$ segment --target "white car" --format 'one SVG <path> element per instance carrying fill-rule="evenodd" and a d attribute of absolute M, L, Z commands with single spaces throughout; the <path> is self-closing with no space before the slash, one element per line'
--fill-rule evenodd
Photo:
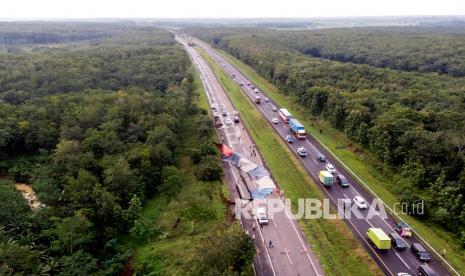
<path fill-rule="evenodd" d="M 269 102 L 269 98 L 265 98 L 265 102 Z"/>
<path fill-rule="evenodd" d="M 278 109 L 274 106 L 272 106 L 272 110 L 276 112 Z"/>
<path fill-rule="evenodd" d="M 225 120 L 225 122 L 227 125 L 231 125 L 231 120 L 229 118 Z"/>
<path fill-rule="evenodd" d="M 297 154 L 298 152 L 299 156 L 304 157 L 308 154 L 307 153 L 304 147 L 299 147 L 297 150 Z"/>
<path fill-rule="evenodd" d="M 368 207 L 368 206 L 365 200 L 360 196 L 355 196 L 353 200 L 353 203 L 360 209 L 367 209 Z"/>
<path fill-rule="evenodd" d="M 214 111 L 216 108 L 216 104 L 212 103 L 211 107 Z"/>
<path fill-rule="evenodd" d="M 260 207 L 258 208 L 257 209 L 257 219 L 260 225 L 268 224 L 268 220 L 266 212 L 266 209 L 264 207 Z"/>
<path fill-rule="evenodd" d="M 274 124 L 278 124 L 279 122 L 277 118 L 275 117 L 273 118 L 272 119 L 272 123 Z"/>
<path fill-rule="evenodd" d="M 328 163 L 326 166 L 326 170 L 332 174 L 335 174 L 336 172 L 336 170 L 332 164 Z"/>

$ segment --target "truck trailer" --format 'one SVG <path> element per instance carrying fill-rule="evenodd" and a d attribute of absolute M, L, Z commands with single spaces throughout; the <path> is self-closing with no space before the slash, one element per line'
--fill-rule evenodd
<path fill-rule="evenodd" d="M 306 137 L 305 129 L 303 125 L 297 120 L 293 118 L 290 118 L 289 121 L 289 125 L 291 130 L 295 136 L 299 139 L 305 139 Z"/>
<path fill-rule="evenodd" d="M 379 250 L 387 250 L 391 248 L 391 240 L 385 232 L 380 228 L 369 228 L 367 234 L 367 236 Z"/>

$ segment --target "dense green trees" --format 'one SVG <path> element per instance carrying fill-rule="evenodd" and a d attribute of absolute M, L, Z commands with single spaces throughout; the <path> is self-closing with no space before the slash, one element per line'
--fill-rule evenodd
<path fill-rule="evenodd" d="M 253 275 L 252 271 L 246 271 L 250 266 L 253 257 L 255 253 L 255 246 L 252 240 L 237 224 L 233 225 L 223 224 L 211 229 L 203 238 L 197 249 L 198 255 L 196 255 L 197 263 L 196 261 L 197 266 L 193 267 L 193 274 L 198 275 L 232 275 L 236 271 L 243 271 L 243 275 Z"/>
<path fill-rule="evenodd" d="M 0 178 L 0 275 L 37 274 L 70 275 L 117 275 L 131 255 L 130 250 L 122 245 L 119 239 L 122 235 L 139 232 L 141 237 L 150 237 L 158 228 L 155 222 L 144 223 L 140 218 L 140 211 L 147 198 L 162 192 L 169 197 L 175 196 L 182 184 L 182 173 L 175 167 L 181 152 L 195 151 L 200 153 L 201 178 L 208 180 L 217 179 L 222 175 L 216 150 L 205 151 L 203 146 L 213 132 L 211 120 L 196 105 L 188 56 L 170 33 L 155 29 L 103 24 L 66 26 L 49 25 L 44 29 L 55 36 L 35 32 L 25 33 L 20 24 L 15 28 L 7 24 L 8 28 L 0 33 L 0 38 L 16 49 L 15 53 L 0 53 Z M 46 207 L 32 210 L 15 186 L 13 181 L 28 182 Z M 193 130 L 203 144 L 193 145 L 192 149 L 180 148 L 187 128 Z M 79 43 L 53 45 L 70 41 Z"/>
<path fill-rule="evenodd" d="M 364 28 L 362 29 L 322 30 L 307 32 L 295 32 L 247 29 L 191 29 L 193 33 L 242 60 L 280 88 L 283 92 L 295 97 L 300 104 L 307 109 L 310 116 L 320 116 L 329 121 L 331 125 L 345 132 L 347 136 L 367 149 L 386 166 L 399 170 L 404 177 L 392 189 L 404 203 L 412 203 L 422 200 L 426 203 L 424 218 L 430 220 L 459 235 L 465 231 L 465 156 L 464 152 L 465 114 L 465 79 L 432 73 L 408 72 L 377 68 L 364 64 L 342 63 L 309 56 L 371 64 L 376 66 L 419 71 L 436 71 L 456 76 L 463 75 L 465 68 L 462 57 L 465 41 L 463 30 L 452 29 L 446 30 L 417 29 L 413 28 L 393 29 Z M 347 58 L 342 55 L 364 55 L 363 59 Z M 443 64 L 445 69 L 438 70 L 434 66 L 435 62 Z M 386 59 L 384 64 L 377 64 L 376 58 Z M 419 68 L 426 64 L 433 64 L 432 68 Z M 430 59 L 429 55 L 435 55 L 437 62 Z M 307 52 L 302 47 L 311 47 Z M 419 40 L 428 42 L 420 45 Z M 392 49 L 385 45 L 395 45 Z M 410 63 L 413 67 L 403 67 Z"/>
<path fill-rule="evenodd" d="M 371 65 L 377 67 L 408 71 L 429 72 L 435 72 L 452 76 L 465 76 L 465 33 L 461 27 L 366 27 L 362 28 L 349 28 L 291 31 L 276 31 L 269 29 L 219 29 L 206 31 L 195 31 L 201 36 L 217 44 L 222 43 L 227 44 L 240 37 L 240 40 L 261 44 L 274 48 L 278 47 L 292 49 L 309 56 L 328 59 L 337 61 Z"/>

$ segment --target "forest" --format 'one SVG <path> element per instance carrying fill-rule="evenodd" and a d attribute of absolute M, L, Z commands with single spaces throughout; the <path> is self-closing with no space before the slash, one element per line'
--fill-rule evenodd
<path fill-rule="evenodd" d="M 251 39 L 254 43 L 261 44 L 265 47 L 272 45 L 295 50 L 305 55 L 337 61 L 371 65 L 375 67 L 386 68 L 405 71 L 432 72 L 458 77 L 465 76 L 465 30 L 460 27 L 375 27 L 330 29 L 314 30 L 279 31 L 268 29 L 226 29 L 215 29 L 213 39 L 225 41 L 236 35 L 242 40 Z M 240 35 L 247 33 L 247 37 Z M 261 39 L 252 39 L 256 36 Z"/>
<path fill-rule="evenodd" d="M 0 31 L 0 42 L 8 50 L 0 53 L 0 173 L 0 275 L 115 275 L 134 270 L 131 264 L 135 253 L 130 241 L 134 240 L 143 244 L 158 238 L 165 229 L 155 221 L 149 221 L 141 217 L 141 211 L 151 198 L 162 196 L 174 202 L 183 185 L 183 172 L 178 168 L 179 158 L 190 158 L 195 170 L 195 178 L 209 189 L 212 183 L 218 183 L 222 173 L 217 152 L 212 142 L 213 128 L 206 111 L 197 106 L 198 95 L 194 91 L 191 63 L 186 53 L 169 32 L 151 27 L 138 28 L 130 24 L 45 24 L 33 27 L 12 23 Z M 209 240 L 197 248 L 199 254 L 187 264 L 180 264 L 186 273 L 199 274 L 215 273 L 232 274 L 248 269 L 254 254 L 254 246 L 249 237 L 236 225 L 229 222 L 221 222 L 200 233 L 200 239 Z M 196 205 L 178 219 L 182 222 L 190 225 L 192 221 L 213 221 L 208 209 Z M 230 250 L 228 255 L 211 254 L 226 237 L 216 235 L 218 229 L 230 232 L 233 239 L 226 245 L 244 250 Z M 19 192 L 18 184 L 28 184 L 34 191 L 39 203 L 34 205 Z M 146 267 L 142 273 L 157 273 Z"/>
<path fill-rule="evenodd" d="M 260 74 L 281 89 L 282 93 L 294 97 L 299 104 L 305 108 L 310 118 L 323 118 L 353 141 L 370 152 L 373 157 L 372 163 L 385 175 L 394 170 L 401 175 L 389 189 L 402 201 L 410 206 L 421 200 L 425 202 L 425 213 L 417 216 L 422 220 L 432 222 L 457 235 L 459 241 L 465 247 L 465 81 L 461 76 L 465 70 L 463 46 L 465 42 L 463 31 L 452 28 L 441 35 L 430 29 L 410 29 L 383 28 L 374 35 L 371 28 L 348 28 L 343 30 L 287 31 L 223 28 L 189 28 L 189 32 L 229 53 L 251 66 Z M 434 55 L 446 70 L 419 67 L 431 63 L 430 55 Z M 385 58 L 386 64 L 375 63 L 377 58 Z M 411 59 L 415 60 L 413 67 L 404 67 Z M 350 60 L 357 56 L 363 56 L 358 60 Z M 441 49 L 430 47 L 432 43 Z M 343 58 L 347 54 L 353 58 Z M 378 67 L 391 67 L 398 70 Z M 429 43 L 418 43 L 423 40 Z"/>

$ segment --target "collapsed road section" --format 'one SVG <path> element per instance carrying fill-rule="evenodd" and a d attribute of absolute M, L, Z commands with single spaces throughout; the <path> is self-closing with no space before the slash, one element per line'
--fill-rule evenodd
<path fill-rule="evenodd" d="M 214 117 L 222 142 L 220 146 L 225 160 L 223 166 L 228 184 L 233 200 L 240 209 L 241 221 L 244 228 L 255 240 L 257 248 L 257 256 L 254 261 L 254 267 L 257 275 L 325 275 L 322 268 L 295 220 L 291 219 L 289 210 L 285 208 L 284 202 L 275 183 L 271 174 L 266 169 L 258 151 L 240 120 L 236 120 L 237 113 L 222 87 L 216 78 L 213 72 L 193 47 L 188 45 L 181 36 L 177 36 L 177 40 L 184 45 L 198 71 Z M 267 203 L 271 200 L 282 205 L 282 211 L 270 215 L 267 209 Z M 253 214 L 247 217 L 248 212 Z"/>

